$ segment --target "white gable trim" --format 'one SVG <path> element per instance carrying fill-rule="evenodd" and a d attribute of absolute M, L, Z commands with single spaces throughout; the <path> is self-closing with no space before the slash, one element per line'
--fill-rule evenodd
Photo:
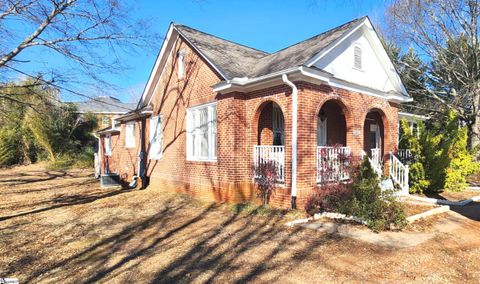
<path fill-rule="evenodd" d="M 174 32 L 174 27 L 173 23 L 171 23 L 161 48 L 158 54 L 155 62 L 146 84 L 142 93 L 142 96 L 136 108 L 143 107 L 148 95 L 149 96 L 153 96 L 153 90 L 150 92 L 155 77 L 161 65 L 162 73 L 166 62 L 168 58 L 164 58 L 166 51 L 171 39 Z"/>
<path fill-rule="evenodd" d="M 360 28 L 367 20 L 367 17 L 365 20 L 357 24 L 357 26 L 353 27 L 349 32 L 344 34 L 340 37 L 336 39 L 333 43 L 330 44 L 330 47 L 322 51 L 313 57 L 304 64 L 308 67 L 312 67 L 317 61 L 323 57 L 328 53 L 334 49 L 342 42 Z"/>
<path fill-rule="evenodd" d="M 307 67 L 311 67 L 321 59 L 337 47 L 354 33 L 361 28 L 365 27 L 368 32 L 364 32 L 367 39 L 373 42 L 372 46 L 371 46 L 374 50 L 376 55 L 389 79 L 395 86 L 399 86 L 401 92 L 404 96 L 408 96 L 406 89 L 397 72 L 392 72 L 389 70 L 396 70 L 388 55 L 375 30 L 367 16 L 364 21 L 360 22 L 357 26 L 353 28 L 347 33 L 343 36 L 338 39 L 326 50 L 321 52 L 310 59 L 306 64 Z"/>

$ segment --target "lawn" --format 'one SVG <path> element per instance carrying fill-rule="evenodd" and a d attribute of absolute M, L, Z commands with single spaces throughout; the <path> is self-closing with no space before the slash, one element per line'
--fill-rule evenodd
<path fill-rule="evenodd" d="M 0 170 L 0 277 L 17 277 L 21 283 L 34 282 L 68 283 L 89 282 L 135 283 L 142 282 L 224 283 L 229 282 L 371 282 L 474 282 L 479 279 L 480 251 L 480 223 L 452 212 L 448 217 L 458 223 L 457 229 L 449 233 L 431 231 L 435 238 L 415 247 L 400 249 L 375 245 L 299 227 L 288 228 L 283 225 L 287 219 L 280 214 L 262 215 L 249 215 L 231 210 L 231 206 L 198 201 L 158 189 L 128 191 L 115 188 L 101 189 L 88 170 L 48 171 L 41 164 Z M 433 230 L 428 225 L 421 230 Z"/>

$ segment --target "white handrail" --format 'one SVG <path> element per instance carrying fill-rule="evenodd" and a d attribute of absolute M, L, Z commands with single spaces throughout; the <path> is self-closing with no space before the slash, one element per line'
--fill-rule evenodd
<path fill-rule="evenodd" d="M 378 176 L 379 178 L 382 177 L 383 173 L 381 161 L 379 158 L 379 155 L 377 151 L 377 157 L 374 159 L 368 157 L 368 159 L 374 171 Z M 367 156 L 366 152 L 363 150 L 361 150 L 361 155 L 362 161 L 366 155 Z M 374 151 L 373 150 L 375 149 L 372 149 L 372 155 Z"/>
<path fill-rule="evenodd" d="M 277 170 L 278 180 L 280 183 L 285 181 L 285 146 L 274 146 L 254 145 L 254 166 L 257 170 L 263 163 L 273 162 Z M 255 170 L 255 178 L 260 178 L 261 173 Z"/>
<path fill-rule="evenodd" d="M 349 147 L 318 146 L 317 149 L 317 183 L 348 180 L 350 177 L 347 167 L 349 166 L 349 158 L 351 151 Z"/>
<path fill-rule="evenodd" d="M 409 190 L 409 167 L 408 165 L 404 165 L 393 153 L 390 153 L 390 159 L 389 157 L 390 163 L 390 167 L 389 172 L 392 179 L 392 180 L 400 186 L 402 195 L 403 194 L 408 194 Z"/>

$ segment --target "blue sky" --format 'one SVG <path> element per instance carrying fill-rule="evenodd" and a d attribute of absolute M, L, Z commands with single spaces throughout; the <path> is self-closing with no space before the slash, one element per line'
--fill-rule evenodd
<path fill-rule="evenodd" d="M 375 25 L 381 25 L 383 12 L 386 4 L 384 0 L 367 0 L 363 1 L 347 0 L 317 0 L 259 1 L 248 0 L 238 1 L 202 0 L 148 1 L 147 0 L 132 2 L 131 14 L 136 12 L 136 16 L 149 19 L 152 24 L 152 31 L 164 35 L 171 21 L 187 25 L 211 34 L 236 42 L 269 52 L 273 52 L 308 38 L 353 19 L 366 15 L 370 16 Z M 130 68 L 118 74 L 105 76 L 108 81 L 119 87 L 119 91 L 112 91 L 111 95 L 117 97 L 126 102 L 135 101 L 140 95 L 147 80 L 162 41 L 161 39 L 153 49 L 133 56 L 129 55 L 122 56 L 121 60 Z M 50 57 L 36 63 L 44 65 L 58 60 Z M 68 95 L 63 99 L 72 101 L 83 100 L 84 98 Z M 90 90 L 78 90 L 94 96 Z"/>
<path fill-rule="evenodd" d="M 179 0 L 177 1 L 139 1 L 134 7 L 134 12 L 151 19 L 154 24 L 153 30 L 164 36 L 171 21 L 187 25 L 211 34 L 268 52 L 273 52 L 310 37 L 358 17 L 368 15 L 374 23 L 380 25 L 382 21 L 385 1 L 377 0 L 356 1 L 352 0 L 336 1 L 332 0 L 250 1 L 252 0 L 234 1 L 204 0 Z M 112 76 L 111 80 L 126 90 L 123 94 L 114 95 L 125 101 L 132 100 L 133 96 L 128 92 L 140 93 L 149 75 L 159 48 L 162 42 L 159 42 L 156 50 L 140 55 L 128 63 L 133 68 L 118 76 Z"/>

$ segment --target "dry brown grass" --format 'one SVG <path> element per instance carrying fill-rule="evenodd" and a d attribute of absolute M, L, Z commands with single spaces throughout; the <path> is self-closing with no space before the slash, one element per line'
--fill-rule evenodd
<path fill-rule="evenodd" d="M 197 201 L 157 189 L 149 189 L 142 191 L 127 191 L 119 189 L 101 189 L 88 171 L 74 170 L 64 172 L 46 171 L 42 165 L 0 170 L 0 277 L 18 277 L 22 283 L 31 282 L 69 283 L 92 282 L 134 283 L 139 282 L 178 282 L 189 283 L 218 282 L 336 282 L 367 282 L 371 281 L 390 282 L 474 282 L 479 279 L 478 268 L 480 261 L 479 223 L 465 218 L 456 217 L 461 226 L 455 233 L 442 234 L 418 247 L 405 249 L 394 249 L 376 246 L 357 241 L 319 233 L 298 227 L 289 229 L 283 225 L 287 216 L 257 216 L 233 213 L 227 206 Z"/>

